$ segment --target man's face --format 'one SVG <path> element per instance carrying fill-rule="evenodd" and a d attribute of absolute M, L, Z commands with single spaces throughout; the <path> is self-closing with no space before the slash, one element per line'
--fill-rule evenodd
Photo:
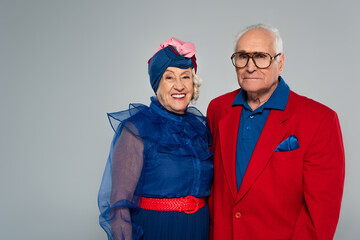
<path fill-rule="evenodd" d="M 244 89 L 248 94 L 254 94 L 259 97 L 270 97 L 273 92 L 276 88 L 278 84 L 278 78 L 282 71 L 284 64 L 284 54 L 281 54 L 277 59 L 273 60 L 271 64 L 268 68 L 262 69 L 256 67 L 252 59 L 250 57 L 248 64 L 243 68 L 236 69 L 238 80 L 240 87 Z M 272 56 L 278 54 L 274 49 L 274 39 L 273 35 L 269 32 L 263 29 L 252 29 L 244 34 L 238 41 L 236 47 L 236 52 L 242 51 L 247 53 L 260 52 L 268 53 Z"/>

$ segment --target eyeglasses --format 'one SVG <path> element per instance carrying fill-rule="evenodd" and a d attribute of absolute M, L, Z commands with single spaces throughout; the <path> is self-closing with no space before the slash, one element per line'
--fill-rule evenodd
<path fill-rule="evenodd" d="M 279 53 L 272 57 L 269 53 L 259 52 L 248 53 L 244 52 L 235 52 L 231 57 L 232 62 L 235 67 L 238 68 L 242 68 L 246 67 L 248 63 L 250 58 L 254 61 L 253 62 L 257 68 L 262 69 L 268 68 L 276 57 L 282 54 L 283 53 Z"/>

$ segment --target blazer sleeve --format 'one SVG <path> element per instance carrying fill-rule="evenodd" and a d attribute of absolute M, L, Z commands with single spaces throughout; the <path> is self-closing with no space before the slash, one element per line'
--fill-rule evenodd
<path fill-rule="evenodd" d="M 214 121 L 215 121 L 214 117 L 214 113 L 212 105 L 212 103 L 210 103 L 208 107 L 207 112 L 206 119 L 207 117 L 207 123 L 212 135 L 212 144 L 210 148 L 212 149 L 210 150 L 215 150 L 213 149 L 215 145 L 213 141 L 217 138 L 215 136 L 214 125 L 215 125 Z"/>
<path fill-rule="evenodd" d="M 210 148 L 214 153 L 215 151 L 215 147 L 217 139 L 218 135 L 217 137 L 216 126 L 217 126 L 215 110 L 217 109 L 214 105 L 214 101 L 211 101 L 209 105 L 207 111 L 207 120 L 212 136 L 212 144 Z M 211 191 L 208 201 L 209 211 L 210 215 L 209 232 L 209 240 L 213 240 L 213 206 L 214 208 L 213 199 L 213 186 L 212 184 Z"/>
<path fill-rule="evenodd" d="M 212 213 L 213 213 L 212 209 L 213 205 L 213 198 L 212 194 L 210 194 L 208 201 L 209 211 L 210 215 L 209 230 L 209 240 L 212 240 L 213 232 L 213 223 L 212 219 L 213 219 Z M 212 116 L 212 112 L 210 106 L 209 104 L 207 111 L 206 118 L 207 116 L 207 122 L 210 130 L 212 134 L 212 144 L 210 147 L 210 148 L 213 152 L 214 145 L 214 141 L 215 137 L 214 135 L 212 125 L 213 127 Z M 211 193 L 213 192 L 213 185 L 211 188 Z"/>
<path fill-rule="evenodd" d="M 294 240 L 316 240 L 318 239 L 325 240 L 333 239 L 338 221 L 343 191 L 345 171 L 345 161 L 344 150 L 341 131 L 339 121 L 335 112 L 329 111 L 319 124 L 317 129 L 311 141 L 309 146 L 304 155 L 304 197 L 305 203 L 302 208 L 298 217 L 292 238 Z"/>

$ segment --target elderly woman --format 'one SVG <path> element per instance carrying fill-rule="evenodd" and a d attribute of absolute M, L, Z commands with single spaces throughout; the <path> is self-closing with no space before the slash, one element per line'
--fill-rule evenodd
<path fill-rule="evenodd" d="M 195 46 L 189 42 L 183 42 L 175 38 L 171 38 L 159 46 L 149 62 L 149 73 L 151 85 L 157 97 L 151 97 L 151 103 L 149 107 L 141 104 L 130 104 L 130 110 L 108 114 L 109 119 L 115 133 L 102 181 L 99 193 L 100 224 L 107 234 L 109 239 L 143 239 L 160 240 L 165 239 L 178 240 L 203 240 L 208 239 L 209 223 L 208 207 L 206 202 L 209 195 L 213 174 L 212 152 L 208 148 L 210 137 L 205 117 L 194 107 L 188 107 L 190 100 L 197 100 L 201 82 L 195 73 L 197 68 L 195 54 Z"/>

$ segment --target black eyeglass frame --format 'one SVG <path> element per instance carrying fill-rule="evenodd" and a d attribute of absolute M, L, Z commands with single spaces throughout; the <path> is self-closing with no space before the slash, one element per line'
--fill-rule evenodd
<path fill-rule="evenodd" d="M 236 52 L 232 54 L 231 59 L 232 63 L 235 68 L 240 69 L 245 68 L 247 66 L 250 59 L 251 58 L 255 66 L 260 69 L 265 69 L 269 67 L 274 59 L 282 54 L 283 53 L 279 53 L 272 57 L 269 53 L 263 52 L 248 52 L 250 53 L 242 52 Z M 266 67 L 259 67 L 256 63 L 256 62 L 253 57 L 256 54 L 264 54 L 269 56 L 270 57 L 270 61 L 268 66 Z M 235 64 L 233 58 L 234 60 L 235 55 L 239 55 L 237 54 L 244 54 L 248 56 L 248 58 L 246 64 L 242 67 L 237 67 Z"/>

